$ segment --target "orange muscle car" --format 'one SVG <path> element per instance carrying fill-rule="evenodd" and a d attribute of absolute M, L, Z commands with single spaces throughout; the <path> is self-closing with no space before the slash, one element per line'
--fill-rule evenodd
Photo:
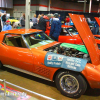
<path fill-rule="evenodd" d="M 76 27 L 79 34 L 81 38 L 84 43 L 84 45 L 80 45 L 65 43 L 61 43 L 54 41 L 40 30 L 34 29 L 25 29 L 4 31 L 0 33 L 0 67 L 4 67 L 3 66 L 17 70 L 31 75 L 34 75 L 41 78 L 55 82 L 58 89 L 62 94 L 69 97 L 76 98 L 80 97 L 86 90 L 88 85 L 86 84 L 89 84 L 91 88 L 100 88 L 100 51 L 87 23 L 83 15 L 69 14 Z"/>

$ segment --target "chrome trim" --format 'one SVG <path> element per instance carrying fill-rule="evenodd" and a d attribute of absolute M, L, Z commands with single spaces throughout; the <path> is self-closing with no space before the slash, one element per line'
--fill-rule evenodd
<path fill-rule="evenodd" d="M 26 40 L 25 39 L 24 35 L 21 35 L 24 42 L 28 49 L 29 47 L 29 45 L 28 45 Z"/>
<path fill-rule="evenodd" d="M 8 68 L 9 68 L 22 72 L 33 76 L 38 77 L 42 79 L 48 80 L 49 81 L 53 81 L 49 79 L 37 74 L 24 70 L 10 65 L 2 65 L 4 66 Z"/>
<path fill-rule="evenodd" d="M 67 75 L 67 74 L 63 76 L 60 78 L 60 85 L 63 91 L 67 92 L 65 93 L 73 94 L 77 92 L 79 88 L 79 84 L 77 79 L 75 79 L 77 78 L 71 75 Z"/>

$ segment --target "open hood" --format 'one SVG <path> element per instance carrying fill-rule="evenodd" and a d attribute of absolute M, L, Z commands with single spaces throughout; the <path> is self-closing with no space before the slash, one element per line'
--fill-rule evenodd
<path fill-rule="evenodd" d="M 94 17 L 97 22 L 100 28 L 100 19 L 98 17 Z"/>
<path fill-rule="evenodd" d="M 84 16 L 85 15 L 70 14 L 72 13 L 69 14 L 78 32 L 86 47 L 91 59 L 92 64 L 98 65 L 99 64 L 100 64 L 99 50 L 97 44 L 91 31 L 88 25 Z"/>

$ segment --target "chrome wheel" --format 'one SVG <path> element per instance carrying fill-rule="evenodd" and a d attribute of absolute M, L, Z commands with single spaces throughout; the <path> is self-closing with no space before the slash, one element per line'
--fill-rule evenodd
<path fill-rule="evenodd" d="M 63 71 L 61 71 L 56 75 L 55 80 L 56 85 L 58 90 L 64 95 L 72 98 L 79 98 L 83 93 L 84 95 L 84 91 L 85 92 L 87 88 L 87 84 L 84 78 L 80 73 L 69 71 L 61 70 Z"/>
<path fill-rule="evenodd" d="M 69 94 L 72 94 L 77 92 L 79 88 L 79 84 L 77 80 L 74 76 L 70 75 L 65 75 L 61 77 L 60 80 L 60 85 L 63 90 L 64 91 Z"/>

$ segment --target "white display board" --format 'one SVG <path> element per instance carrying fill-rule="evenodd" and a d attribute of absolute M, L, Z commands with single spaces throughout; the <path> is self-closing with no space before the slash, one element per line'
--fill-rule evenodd
<path fill-rule="evenodd" d="M 7 8 L 13 8 L 13 0 L 0 0 L 0 7 Z"/>

